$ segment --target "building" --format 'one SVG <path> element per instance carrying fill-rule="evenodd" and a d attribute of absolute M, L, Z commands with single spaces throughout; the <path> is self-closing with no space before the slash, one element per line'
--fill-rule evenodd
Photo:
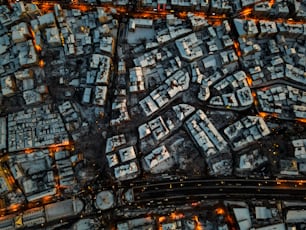
<path fill-rule="evenodd" d="M 83 210 L 84 206 L 84 204 L 80 199 L 76 198 L 77 199 L 70 199 L 49 204 L 44 206 L 45 208 L 46 221 L 49 222 L 62 219 L 63 220 L 64 218 L 71 217 L 78 215 Z"/>
<path fill-rule="evenodd" d="M 209 169 L 208 171 L 209 175 L 214 176 L 228 176 L 232 175 L 233 167 L 232 168 L 233 162 L 233 158 L 232 154 L 228 152 L 228 153 L 217 154 L 213 155 L 206 159 L 206 163 L 207 163 Z"/>
<path fill-rule="evenodd" d="M 197 63 L 193 62 L 192 64 L 191 62 L 191 68 L 192 82 L 194 82 L 198 84 L 203 84 L 201 83 L 206 80 L 204 80 L 205 77 L 203 73 L 201 71 Z"/>
<path fill-rule="evenodd" d="M 62 44 L 58 28 L 56 27 L 50 27 L 52 28 L 47 28 L 45 29 L 46 33 L 47 42 L 51 47 L 55 47 L 63 45 Z"/>
<path fill-rule="evenodd" d="M 72 189 L 75 184 L 76 179 L 73 166 L 74 165 L 79 161 L 79 157 L 76 155 L 72 156 L 71 157 L 69 152 L 67 151 L 62 151 L 58 152 L 55 152 L 56 157 L 57 155 L 57 160 L 55 161 L 55 165 L 57 169 L 58 175 L 58 185 L 63 189 L 65 189 L 65 191 L 72 191 Z"/>
<path fill-rule="evenodd" d="M 19 52 L 18 57 L 18 61 L 21 67 L 27 67 L 35 65 L 39 64 L 38 63 L 38 56 L 34 46 L 32 40 L 26 40 L 28 41 L 18 43 L 17 42 L 16 47 Z"/>
<path fill-rule="evenodd" d="M 23 227 L 24 226 L 30 227 L 43 224 L 46 222 L 45 217 L 44 208 L 42 207 L 38 207 L 40 208 L 34 208 L 27 210 L 24 212 L 23 212 L 21 216 L 17 216 L 15 219 L 15 226 L 18 228 L 21 221 Z"/>
<path fill-rule="evenodd" d="M 241 3 L 242 7 L 245 7 L 253 5 L 259 2 L 262 2 L 259 0 L 241 0 Z"/>
<path fill-rule="evenodd" d="M 108 85 L 110 79 L 111 63 L 111 58 L 107 56 L 99 54 L 93 54 L 90 63 L 90 68 L 97 71 L 96 73 L 96 77 L 95 84 L 101 85 L 100 84 Z"/>
<path fill-rule="evenodd" d="M 113 56 L 114 54 L 115 46 L 115 42 L 113 38 L 114 37 L 108 36 L 103 36 L 100 40 L 100 50 L 108 55 Z"/>
<path fill-rule="evenodd" d="M 116 125 L 120 125 L 125 122 L 129 121 L 131 119 L 127 108 L 127 96 L 126 91 L 125 89 L 115 90 L 115 98 L 112 104 L 112 111 L 113 113 L 112 118 L 110 122 L 110 125 L 114 126 Z"/>
<path fill-rule="evenodd" d="M 176 114 L 177 118 L 181 121 L 182 121 L 195 111 L 195 107 L 192 106 L 188 104 L 179 104 L 174 106 L 173 105 L 172 109 Z"/>
<path fill-rule="evenodd" d="M 72 227 L 73 230 L 89 230 L 94 229 L 99 227 L 99 225 L 98 221 L 97 221 L 93 219 L 85 218 L 87 219 L 81 219 L 74 223 Z"/>
<path fill-rule="evenodd" d="M 144 157 L 144 161 L 146 165 L 149 169 L 150 170 L 154 169 L 154 168 L 159 166 L 161 164 L 166 161 L 171 157 L 170 154 L 167 149 L 164 145 L 163 145 L 156 148 L 150 153 Z"/>
<path fill-rule="evenodd" d="M 8 199 L 7 195 L 14 195 L 9 193 L 13 190 L 14 181 L 9 179 L 10 175 L 10 174 L 6 166 L 2 164 L 1 166 L 0 164 L 0 181 L 1 185 L 0 190 L 0 194 L 2 194 L 2 196 L 0 202 L 1 205 L 0 206 L 1 211 L 11 205 L 9 202 L 3 202 L 3 201 L 4 199 Z M 5 207 L 3 207 L 3 203 L 7 206 Z M 15 201 L 11 202 L 14 203 L 14 202 Z"/>
<path fill-rule="evenodd" d="M 149 135 L 152 135 L 155 140 L 157 142 L 164 138 L 165 136 L 169 134 L 169 130 L 161 116 L 156 117 L 158 118 L 153 119 L 147 123 L 143 124 L 138 127 L 139 137 L 141 139 Z"/>
<path fill-rule="evenodd" d="M 202 43 L 202 41 L 198 40 L 194 32 L 191 34 L 175 41 L 175 43 L 179 51 L 181 58 L 189 62 L 193 61 L 194 60 L 203 56 L 203 54 L 202 50 L 200 46 Z"/>
<path fill-rule="evenodd" d="M 58 105 L 58 107 L 59 111 L 62 116 L 65 123 L 65 128 L 66 126 L 67 131 L 71 133 L 74 140 L 76 140 L 74 138 L 76 133 L 74 132 L 78 132 L 81 128 L 83 129 L 79 131 L 84 131 L 86 130 L 85 123 L 83 123 L 81 118 L 80 116 L 80 112 L 76 104 L 69 101 L 66 101 Z"/>
<path fill-rule="evenodd" d="M 204 11 L 205 12 L 207 12 L 210 6 L 210 4 L 209 0 L 200 0 L 200 9 Z"/>
<path fill-rule="evenodd" d="M 22 22 L 18 24 L 11 27 L 12 33 L 12 41 L 15 43 L 23 42 L 29 39 L 31 36 L 29 29 L 26 23 L 24 22 Z"/>
<path fill-rule="evenodd" d="M 95 92 L 93 102 L 94 105 L 103 106 L 105 106 L 107 97 L 107 88 L 108 90 L 107 86 L 96 86 L 95 88 Z"/>
<path fill-rule="evenodd" d="M 252 224 L 249 208 L 233 208 L 233 213 L 234 211 L 235 218 L 238 223 L 239 229 L 242 230 L 247 230 L 251 228 Z"/>
<path fill-rule="evenodd" d="M 126 72 L 126 64 L 124 60 L 122 59 L 121 58 L 118 64 L 118 74 L 125 74 Z"/>
<path fill-rule="evenodd" d="M 30 148 L 37 148 L 46 147 L 52 145 L 69 145 L 69 139 L 63 122 L 61 118 L 58 113 L 51 111 L 51 105 L 44 105 L 40 107 L 34 107 L 26 110 L 13 113 L 8 115 L 8 149 L 10 152 L 19 151 Z"/>
<path fill-rule="evenodd" d="M 228 145 L 227 143 L 222 136 L 215 127 L 202 110 L 197 110 L 196 113 L 191 116 L 186 122 L 186 127 L 188 131 L 192 138 L 200 148 L 205 156 L 205 157 L 209 157 L 218 153 L 226 152 L 228 149 Z"/>
<path fill-rule="evenodd" d="M 239 36 L 240 37 L 255 37 L 258 33 L 258 29 L 254 20 L 246 20 L 235 18 L 234 21 L 234 25 Z"/>
<path fill-rule="evenodd" d="M 227 0 L 211 0 L 210 5 L 210 11 L 211 13 L 215 13 L 219 14 L 228 13 L 232 12 L 232 8 L 231 1 Z"/>
<path fill-rule="evenodd" d="M 0 219 L 0 227 L 1 229 L 10 230 L 15 230 L 15 216 L 17 215 L 12 214 L 14 215 L 1 216 Z"/>
<path fill-rule="evenodd" d="M 85 104 L 89 104 L 91 100 L 91 98 L 92 88 L 85 88 L 82 99 L 82 103 Z"/>
<path fill-rule="evenodd" d="M 24 18 L 26 13 L 26 9 L 24 3 L 24 2 L 20 1 L 22 2 L 18 2 L 10 4 L 10 10 L 7 5 L 2 5 L 0 11 L 3 12 L 0 18 L 0 22 L 5 26 L 9 26 L 13 24 L 18 22 L 19 20 Z"/>
<path fill-rule="evenodd" d="M 107 154 L 106 156 L 108 163 L 108 164 L 110 168 L 119 164 L 119 161 L 117 153 L 109 153 L 111 154 Z"/>
<path fill-rule="evenodd" d="M 174 16 L 176 15 L 171 14 L 167 14 L 166 17 L 166 21 L 168 25 L 175 25 L 175 20 L 176 20 L 178 19 Z"/>
<path fill-rule="evenodd" d="M 161 229 L 164 230 L 172 229 L 181 230 L 183 229 L 182 222 L 181 220 L 177 220 L 169 222 L 165 223 L 162 223 L 161 225 Z"/>
<path fill-rule="evenodd" d="M 103 24 L 107 22 L 108 20 L 108 16 L 107 14 L 102 7 L 97 7 L 97 11 L 98 15 L 97 15 L 99 22 Z"/>
<path fill-rule="evenodd" d="M 270 219 L 272 218 L 272 214 L 271 209 L 263 206 L 256 206 L 255 209 L 255 213 L 256 219 Z"/>
<path fill-rule="evenodd" d="M 214 88 L 220 92 L 221 96 L 215 96 L 211 98 L 210 103 L 211 105 L 216 106 L 224 106 L 227 108 L 238 108 L 252 105 L 253 103 L 253 97 L 247 81 L 247 76 L 245 72 L 243 71 L 238 71 L 233 74 L 228 76 L 220 81 L 216 84 L 215 83 Z"/>
<path fill-rule="evenodd" d="M 234 50 L 227 50 L 226 52 L 226 50 L 221 52 L 220 51 L 219 56 L 221 60 L 221 65 L 225 66 L 236 62 L 238 61 L 238 57 Z"/>
<path fill-rule="evenodd" d="M 31 105 L 38 104 L 42 102 L 43 102 L 43 98 L 41 93 L 36 90 L 27 90 L 23 91 L 23 97 L 25 101 L 26 105 Z"/>
<path fill-rule="evenodd" d="M 299 171 L 298 164 L 296 159 L 281 159 L 280 161 L 279 172 L 281 176 L 285 175 L 286 176 L 297 176 L 299 175 Z"/>
<path fill-rule="evenodd" d="M 0 117 L 0 151 L 6 151 L 7 147 L 7 122 L 5 117 Z"/>
<path fill-rule="evenodd" d="M 295 139 L 297 140 L 292 140 L 292 144 L 294 148 L 294 154 L 297 159 L 306 159 L 306 139 Z"/>
<path fill-rule="evenodd" d="M 275 6 L 275 12 L 277 16 L 282 18 L 286 18 L 290 12 L 288 6 L 287 2 L 281 1 L 276 1 L 274 8 Z"/>
<path fill-rule="evenodd" d="M 143 68 L 146 67 L 154 67 L 156 66 L 156 62 L 158 51 L 158 49 L 154 49 L 150 51 L 145 53 L 146 54 L 141 55 L 133 60 L 134 64 L 138 67 L 139 66 Z"/>
<path fill-rule="evenodd" d="M 56 22 L 55 17 L 53 12 L 45 14 L 44 14 L 38 18 L 39 24 L 39 26 L 42 30 L 42 28 L 51 27 L 56 27 Z"/>
<path fill-rule="evenodd" d="M 188 72 L 181 70 L 176 71 L 173 75 L 166 79 L 164 83 L 154 90 L 146 97 L 139 102 L 140 106 L 147 117 L 153 114 L 168 103 L 175 98 L 175 96 L 189 88 L 190 78 Z"/>
<path fill-rule="evenodd" d="M 129 70 L 129 84 L 129 91 L 132 93 L 137 93 L 145 91 L 145 87 L 144 78 L 143 74 L 142 69 L 141 67 L 134 67 Z"/>
<path fill-rule="evenodd" d="M 124 147 L 122 146 L 126 144 L 126 141 L 123 134 L 120 135 L 111 137 L 107 139 L 106 153 L 106 157 L 108 164 L 109 167 L 112 168 L 115 178 L 120 181 L 131 179 L 137 177 L 140 171 L 136 157 L 136 151 L 134 146 L 130 146 Z M 112 145 L 112 149 L 110 151 L 110 145 Z"/>
<path fill-rule="evenodd" d="M 285 76 L 291 80 L 292 80 L 299 83 L 306 84 L 306 80 L 305 78 L 306 74 L 304 70 L 301 68 L 299 68 L 290 64 L 286 64 L 285 72 Z"/>
<path fill-rule="evenodd" d="M 1 87 L 2 95 L 6 97 L 8 97 L 13 96 L 16 92 L 17 88 L 16 85 L 16 81 L 14 77 L 15 76 L 8 75 L 10 76 L 2 77 L 1 80 Z"/>
<path fill-rule="evenodd" d="M 114 168 L 114 174 L 116 179 L 121 181 L 136 178 L 139 174 L 139 167 L 137 161 L 135 160 L 136 161 L 131 161 L 127 163 L 123 164 L 120 165 Z"/>
<path fill-rule="evenodd" d="M 135 229 L 142 229 L 144 230 L 155 229 L 155 223 L 156 221 L 154 217 L 148 216 L 149 217 L 136 218 L 128 220 L 124 222 L 117 223 L 117 228 L 118 230 Z"/>
<path fill-rule="evenodd" d="M 95 204 L 96 208 L 103 210 L 106 210 L 112 208 L 115 204 L 115 198 L 113 192 L 110 190 L 106 190 L 98 193 L 95 198 Z"/>
<path fill-rule="evenodd" d="M 225 48 L 228 48 L 233 46 L 234 44 L 233 40 L 231 39 L 229 35 L 223 35 L 222 37 L 222 41 Z"/>
<path fill-rule="evenodd" d="M 115 151 L 117 148 L 127 143 L 126 142 L 125 136 L 124 134 L 120 134 L 120 135 L 113 136 L 108 138 L 106 144 L 106 148 L 105 152 L 108 153 Z"/>
<path fill-rule="evenodd" d="M 260 30 L 259 36 L 260 38 L 267 37 L 271 37 L 273 36 L 278 32 L 277 27 L 275 22 L 271 21 L 264 21 L 260 20 L 259 23 L 259 32 Z"/>
<path fill-rule="evenodd" d="M 130 19 L 129 22 L 129 31 L 131 32 L 135 32 L 136 26 L 135 20 L 134 19 Z"/>
<path fill-rule="evenodd" d="M 151 19 L 144 19 L 140 18 L 136 18 L 134 19 L 130 19 L 135 26 L 136 27 L 151 28 L 152 28 L 153 24 L 153 20 Z"/>
<path fill-rule="evenodd" d="M 254 170 L 255 169 L 268 162 L 268 158 L 264 155 L 260 154 L 258 150 L 254 150 L 247 153 L 240 155 L 238 160 L 239 164 L 237 168 L 236 169 L 237 173 L 241 173 L 242 174 L 245 172 L 249 172 Z"/>
<path fill-rule="evenodd" d="M 118 150 L 120 151 L 118 151 L 120 158 L 121 162 L 126 162 L 132 160 L 136 158 L 136 153 L 134 147 L 135 146 L 131 146 L 124 148 Z"/>
<path fill-rule="evenodd" d="M 288 210 L 286 214 L 286 223 L 304 223 L 306 220 L 306 210 Z"/>
<path fill-rule="evenodd" d="M 287 229 L 285 224 L 283 223 L 279 223 L 277 224 L 272 224 L 267 226 L 255 228 L 255 230 L 285 230 Z"/>
<path fill-rule="evenodd" d="M 35 151 L 30 153 L 24 154 L 13 154 L 9 156 L 9 166 L 11 171 L 14 178 L 19 184 L 28 201 L 30 202 L 35 201 L 47 196 L 51 196 L 56 194 L 56 188 L 55 179 L 51 164 L 52 160 L 49 154 L 48 150 L 43 150 L 39 151 Z"/>
<path fill-rule="evenodd" d="M 260 139 L 269 134 L 270 134 L 270 131 L 263 118 L 254 116 L 247 116 L 229 126 L 224 129 L 224 132 L 227 137 L 232 145 L 234 150 L 239 150 Z"/>
<path fill-rule="evenodd" d="M 256 16 L 261 17 L 268 17 L 271 13 L 271 7 L 268 1 L 263 1 L 265 2 L 260 2 L 254 5 L 254 9 L 253 11 Z"/>
<path fill-rule="evenodd" d="M 277 116 L 284 117 L 288 119 L 301 118 L 305 118 L 305 107 L 302 105 L 298 105 L 301 103 L 305 103 L 306 98 L 304 94 L 300 89 L 289 86 L 276 85 L 271 87 L 264 90 L 257 90 L 257 96 L 260 106 L 260 110 L 264 112 L 273 113 Z M 291 106 L 286 110 L 283 109 L 283 106 L 287 105 L 289 102 Z M 291 114 L 295 115 L 293 118 Z"/>

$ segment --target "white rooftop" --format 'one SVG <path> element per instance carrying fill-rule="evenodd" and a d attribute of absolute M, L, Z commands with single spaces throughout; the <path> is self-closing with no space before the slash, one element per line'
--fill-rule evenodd
<path fill-rule="evenodd" d="M 96 195 L 96 198 L 95 203 L 96 207 L 102 210 L 106 210 L 111 208 L 112 207 L 113 207 L 115 201 L 114 199 L 114 195 L 112 191 L 108 190 L 104 191 L 102 191 Z"/>
<path fill-rule="evenodd" d="M 252 225 L 249 209 L 247 208 L 233 208 L 234 213 L 239 226 L 239 229 L 242 230 L 248 230 L 250 229 Z"/>

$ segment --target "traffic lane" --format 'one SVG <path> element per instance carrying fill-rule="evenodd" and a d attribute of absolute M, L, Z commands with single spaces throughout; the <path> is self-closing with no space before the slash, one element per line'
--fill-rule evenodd
<path fill-rule="evenodd" d="M 138 189 L 142 190 L 143 188 L 148 189 L 153 189 L 151 190 L 158 189 L 166 189 L 168 188 L 173 189 L 183 187 L 193 187 L 210 186 L 214 185 L 218 186 L 222 186 L 225 184 L 229 184 L 229 185 L 240 183 L 242 181 L 239 181 L 239 183 L 237 181 L 231 181 L 231 183 L 228 182 L 226 183 L 224 181 L 220 180 L 190 180 L 186 181 L 166 181 L 162 183 L 157 183 L 151 182 L 153 183 L 146 183 L 142 185 L 140 184 L 132 187 L 136 190 L 137 189 Z M 259 183 L 257 182 L 253 182 L 253 181 L 249 184 L 252 185 Z"/>
<path fill-rule="evenodd" d="M 238 194 L 245 193 L 250 194 L 250 196 L 263 193 L 268 194 L 290 195 L 294 196 L 305 197 L 306 192 L 306 188 L 287 187 L 283 186 L 283 187 L 278 188 L 271 186 L 260 187 L 258 186 L 255 187 L 251 186 L 239 187 L 239 188 L 232 186 L 221 187 L 215 186 L 209 187 L 183 187 L 179 189 L 171 189 L 147 190 L 138 192 L 134 190 L 134 197 L 135 201 L 138 200 L 150 198 L 161 198 L 161 199 L 178 195 L 182 196 L 186 196 L 204 194 L 204 195 L 211 194 L 225 193 L 226 194 Z"/>
<path fill-rule="evenodd" d="M 155 186 L 167 187 L 167 185 L 172 184 L 173 187 L 180 187 L 180 183 L 189 184 L 201 184 L 216 185 L 220 185 L 220 186 L 225 184 L 230 185 L 257 185 L 255 184 L 262 185 L 271 185 L 269 186 L 278 185 L 288 185 L 290 184 L 296 186 L 306 186 L 306 180 L 290 179 L 255 179 L 235 178 L 213 179 L 204 179 L 194 178 L 179 178 L 163 180 L 149 180 L 135 181 L 126 183 L 122 182 L 120 187 L 132 187 L 136 188 L 145 186 L 148 187 L 157 187 Z"/>
<path fill-rule="evenodd" d="M 255 194 L 243 193 L 234 194 L 224 192 L 216 194 L 208 194 L 204 193 L 202 194 L 184 195 L 176 194 L 175 196 L 161 197 L 152 197 L 144 198 L 140 200 L 137 200 L 130 204 L 132 206 L 139 206 L 140 205 L 154 207 L 162 207 L 165 205 L 177 205 L 181 204 L 184 205 L 189 204 L 192 206 L 196 206 L 200 202 L 204 202 L 214 200 L 239 199 L 243 199 L 248 200 L 246 199 L 271 200 L 290 200 L 294 201 L 304 199 L 304 195 L 294 195 L 283 193 L 285 194 L 277 194 L 263 193 L 265 192 Z"/>
<path fill-rule="evenodd" d="M 146 184 L 142 186 L 137 186 L 133 187 L 133 192 L 143 192 L 147 190 L 159 190 L 163 189 L 166 190 L 170 190 L 186 188 L 190 187 L 194 189 L 203 188 L 203 189 L 216 187 L 217 188 L 229 187 L 234 189 L 239 188 L 248 188 L 246 187 L 258 188 L 256 187 L 267 189 L 275 188 L 282 189 L 306 189 L 306 184 L 302 183 L 292 182 L 286 182 L 280 183 L 276 181 L 244 181 L 243 184 L 240 180 L 239 182 L 235 181 L 226 182 L 222 181 L 202 181 L 181 181 L 173 182 L 157 183 Z"/>

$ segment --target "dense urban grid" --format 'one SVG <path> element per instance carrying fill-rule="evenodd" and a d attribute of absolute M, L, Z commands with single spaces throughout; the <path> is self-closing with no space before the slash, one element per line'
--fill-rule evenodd
<path fill-rule="evenodd" d="M 0 0 L 0 15 L 0 229 L 73 229 L 77 230 L 96 229 L 140 230 L 158 229 L 265 230 L 306 229 L 306 2 L 302 0 L 132 0 L 10 1 Z"/>

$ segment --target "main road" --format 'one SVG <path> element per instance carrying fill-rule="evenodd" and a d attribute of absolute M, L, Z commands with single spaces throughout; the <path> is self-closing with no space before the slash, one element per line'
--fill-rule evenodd
<path fill-rule="evenodd" d="M 145 181 L 133 182 L 130 184 L 123 184 L 120 186 L 123 190 L 121 197 L 123 200 L 123 204 L 141 204 L 166 203 L 175 203 L 194 202 L 206 199 L 236 199 L 240 198 L 247 199 L 257 198 L 264 199 L 282 199 L 287 200 L 302 199 L 306 199 L 306 180 L 269 179 L 265 180 L 253 179 L 192 179 L 179 179 L 160 181 Z M 125 192 L 128 190 L 133 197 L 133 202 L 126 201 Z"/>

